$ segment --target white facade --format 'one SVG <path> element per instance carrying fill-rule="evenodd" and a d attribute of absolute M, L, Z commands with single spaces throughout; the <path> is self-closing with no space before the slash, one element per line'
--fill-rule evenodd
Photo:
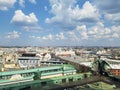
<path fill-rule="evenodd" d="M 67 55 L 75 56 L 75 51 L 70 50 L 68 51 L 56 51 L 55 54 L 56 56 Z"/>
<path fill-rule="evenodd" d="M 51 59 L 51 55 L 48 53 L 40 53 L 42 54 L 38 54 L 36 55 L 40 57 L 40 61 L 47 61 Z"/>
<path fill-rule="evenodd" d="M 19 57 L 18 59 L 18 63 L 21 68 L 30 67 L 35 67 L 40 66 L 40 57 Z"/>

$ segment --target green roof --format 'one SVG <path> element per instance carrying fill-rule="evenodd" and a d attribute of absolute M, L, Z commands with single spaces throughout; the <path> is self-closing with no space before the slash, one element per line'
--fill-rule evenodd
<path fill-rule="evenodd" d="M 58 66 L 51 66 L 43 67 L 32 69 L 21 70 L 15 71 L 10 71 L 0 72 L 0 76 L 5 75 L 11 75 L 18 74 L 29 73 L 38 71 L 42 71 L 54 69 L 60 69 L 64 67 L 64 70 L 75 70 L 75 68 L 71 65 L 58 65 L 60 66 L 56 65 Z"/>

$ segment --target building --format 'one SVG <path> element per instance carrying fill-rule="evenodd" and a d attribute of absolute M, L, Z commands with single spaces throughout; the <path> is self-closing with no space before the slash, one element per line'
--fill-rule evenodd
<path fill-rule="evenodd" d="M 117 76 L 120 76 L 120 60 L 117 60 L 108 59 L 104 60 L 107 61 L 110 65 L 111 69 L 110 70 L 111 73 Z"/>
<path fill-rule="evenodd" d="M 29 53 L 25 53 L 21 55 L 23 56 L 18 57 L 18 62 L 20 67 L 23 68 L 35 67 L 40 66 L 40 57 L 35 54 L 37 53 L 30 52 Z"/>
<path fill-rule="evenodd" d="M 51 55 L 48 53 L 42 53 L 37 55 L 40 56 L 40 61 L 47 61 L 51 59 Z"/>
<path fill-rule="evenodd" d="M 57 51 L 55 52 L 55 56 L 75 56 L 75 51 L 69 50 L 65 50 L 67 51 Z"/>
<path fill-rule="evenodd" d="M 5 63 L 15 63 L 17 59 L 17 55 L 14 53 L 3 53 L 2 57 L 2 61 Z"/>

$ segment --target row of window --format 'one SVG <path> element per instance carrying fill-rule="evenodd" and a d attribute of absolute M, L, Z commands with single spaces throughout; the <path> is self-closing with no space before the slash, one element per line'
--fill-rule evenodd
<path fill-rule="evenodd" d="M 69 77 L 67 81 L 67 79 L 67 78 L 62 79 L 62 80 L 57 82 L 56 80 L 56 83 L 66 83 L 68 80 L 68 82 L 73 82 L 74 80 L 74 78 L 72 76 L 70 79 Z M 89 77 L 89 75 L 85 74 L 83 74 L 84 79 L 85 78 Z M 47 82 L 43 81 L 45 82 L 41 82 L 41 85 L 47 85 Z M 80 78 L 77 78 L 78 81 L 82 79 L 83 78 L 78 77 Z"/>
<path fill-rule="evenodd" d="M 41 71 L 41 73 L 46 73 L 51 72 L 62 71 L 63 71 L 61 67 L 60 69 L 56 69 L 48 70 Z"/>
<path fill-rule="evenodd" d="M 38 63 L 40 61 L 36 60 L 20 60 L 19 63 Z"/>
<path fill-rule="evenodd" d="M 113 72 L 119 72 L 120 74 L 120 70 L 110 70 Z"/>
<path fill-rule="evenodd" d="M 110 64 L 117 65 L 119 64 L 120 66 L 120 62 L 109 62 Z"/>

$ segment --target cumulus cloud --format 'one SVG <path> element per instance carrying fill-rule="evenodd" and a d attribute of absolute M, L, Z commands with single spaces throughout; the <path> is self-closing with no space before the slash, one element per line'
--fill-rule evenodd
<path fill-rule="evenodd" d="M 37 31 L 42 30 L 42 27 L 41 27 L 37 25 L 33 25 L 33 26 L 28 25 L 26 26 L 21 26 L 22 29 L 28 31 Z"/>
<path fill-rule="evenodd" d="M 79 42 L 82 41 L 84 42 L 85 40 L 88 41 L 92 42 L 98 40 L 103 40 L 103 42 L 106 40 L 118 40 L 120 36 L 119 34 L 120 32 L 120 26 L 118 26 L 114 25 L 109 27 L 103 26 L 105 25 L 101 22 L 96 23 L 94 26 L 88 27 L 85 26 L 87 25 L 81 25 L 77 26 L 75 30 L 70 31 L 66 32 L 67 34 L 65 35 L 69 37 L 67 39 Z"/>
<path fill-rule="evenodd" d="M 119 6 L 120 8 L 120 0 L 95 0 L 95 2 L 96 6 L 100 8 L 101 10 L 106 12 L 109 13 L 119 13 L 120 11 Z"/>
<path fill-rule="evenodd" d="M 56 39 L 59 40 L 65 40 L 67 38 L 65 37 L 63 32 L 58 33 L 60 34 L 56 34 Z"/>
<path fill-rule="evenodd" d="M 25 0 L 19 0 L 19 2 L 18 2 L 21 7 L 25 7 L 24 3 L 25 5 Z"/>
<path fill-rule="evenodd" d="M 44 10 L 47 11 L 48 10 L 47 6 L 44 6 Z"/>
<path fill-rule="evenodd" d="M 81 39 L 88 39 L 87 30 L 86 25 L 80 25 L 76 27 L 76 30 L 80 33 L 81 37 Z"/>
<path fill-rule="evenodd" d="M 36 0 L 30 0 L 28 1 L 32 3 L 32 4 L 36 4 Z"/>
<path fill-rule="evenodd" d="M 52 41 L 56 42 L 57 44 L 60 40 L 61 44 L 60 45 L 64 43 L 66 43 L 67 46 L 67 44 L 70 45 L 81 45 L 79 44 L 85 45 L 86 42 L 86 45 L 90 45 L 88 44 L 95 45 L 99 45 L 97 44 L 104 45 L 111 45 L 113 44 L 109 44 L 113 41 L 119 40 L 120 36 L 119 34 L 120 32 L 120 26 L 116 26 L 114 25 L 110 27 L 106 27 L 102 22 L 100 22 L 96 23 L 94 26 L 88 27 L 85 26 L 87 25 L 81 25 L 77 26 L 75 30 L 63 32 L 61 32 L 54 34 L 49 33 L 48 35 L 40 36 L 31 36 L 29 37 L 38 41 L 43 41 L 43 42 L 47 41 L 49 43 Z"/>
<path fill-rule="evenodd" d="M 28 31 L 33 30 L 38 30 L 42 28 L 37 25 L 38 20 L 35 14 L 33 13 L 28 14 L 30 15 L 26 15 L 21 11 L 23 10 L 16 10 L 14 15 L 11 21 L 11 23 L 12 23 L 23 28 L 23 29 Z"/>
<path fill-rule="evenodd" d="M 101 12 L 101 14 L 103 14 L 105 19 L 109 21 L 110 22 L 114 23 L 115 25 L 115 21 L 117 25 L 119 21 L 120 22 L 120 0 L 95 0 L 94 4 L 98 7 Z M 119 24 L 120 24 L 120 23 L 119 23 Z"/>
<path fill-rule="evenodd" d="M 16 0 L 0 0 L 0 10 L 4 10 L 2 11 L 8 10 L 13 7 L 16 2 Z"/>
<path fill-rule="evenodd" d="M 20 33 L 16 31 L 11 32 L 7 33 L 7 34 L 6 38 L 11 39 L 15 39 L 20 37 Z"/>
<path fill-rule="evenodd" d="M 74 27 L 79 24 L 85 22 L 85 23 L 92 22 L 90 23 L 95 22 L 99 21 L 100 15 L 96 7 L 94 6 L 88 1 L 85 2 L 82 8 L 78 7 L 80 6 L 78 5 L 76 0 L 68 1 L 70 0 L 50 0 L 51 9 L 50 13 L 51 12 L 54 16 L 50 18 L 46 18 L 45 22 L 48 23 L 59 26 L 60 27 L 64 27 L 69 28 Z M 64 24 L 63 22 L 64 20 Z"/>
<path fill-rule="evenodd" d="M 88 39 L 88 36 L 86 31 L 85 31 L 81 33 L 82 39 Z"/>
<path fill-rule="evenodd" d="M 21 7 L 25 7 L 25 0 L 19 0 L 18 2 Z M 36 4 L 36 0 L 29 0 L 30 3 L 35 4 Z"/>
<path fill-rule="evenodd" d="M 25 15 L 22 11 L 23 10 L 19 10 L 15 11 L 15 14 L 12 19 L 11 22 L 16 24 L 23 25 L 21 24 L 26 25 L 32 25 L 37 23 L 38 21 L 38 20 L 35 15 L 34 13 L 30 13 L 29 15 Z"/>
<path fill-rule="evenodd" d="M 104 16 L 106 20 L 109 20 L 114 23 L 114 22 L 118 22 L 119 25 L 120 23 L 119 24 L 120 21 L 120 13 L 118 13 L 114 14 L 116 13 L 112 14 L 106 13 Z"/>
<path fill-rule="evenodd" d="M 97 23 L 93 26 L 89 27 L 86 27 L 86 25 L 82 25 L 76 26 L 76 29 L 71 31 L 61 32 L 60 32 L 56 34 L 51 34 L 51 33 L 47 35 L 43 36 L 31 36 L 31 38 L 42 40 L 47 40 L 48 42 L 51 41 L 64 41 L 66 40 L 72 42 L 76 42 L 78 43 L 88 41 L 92 42 L 98 40 L 112 40 L 119 39 L 120 35 L 119 37 L 120 30 L 119 32 L 120 26 L 116 26 L 114 25 L 110 27 L 103 26 L 105 25 L 101 22 L 99 22 Z"/>
<path fill-rule="evenodd" d="M 69 40 L 75 41 L 79 41 L 79 39 L 75 32 L 73 31 L 68 31 L 67 34 L 68 34 Z"/>
<path fill-rule="evenodd" d="M 54 38 L 54 36 L 52 34 L 48 34 L 50 35 L 44 36 L 41 38 L 44 40 L 53 40 Z"/>
<path fill-rule="evenodd" d="M 54 15 L 53 16 L 49 18 L 46 18 L 45 22 L 54 26 L 56 26 L 60 29 L 65 31 L 66 30 L 70 30 L 63 34 L 67 35 L 67 39 L 71 39 L 74 41 L 89 40 L 92 42 L 91 40 L 93 39 L 96 40 L 101 40 L 106 39 L 104 40 L 118 39 L 119 37 L 118 31 L 120 33 L 119 29 L 120 15 L 119 8 L 120 4 L 118 0 L 116 2 L 113 0 L 104 0 L 106 1 L 100 0 L 95 0 L 95 1 L 91 3 L 92 2 L 86 1 L 81 7 L 77 4 L 77 0 L 70 0 L 72 1 L 66 0 L 49 0 L 51 8 L 50 13 Z M 112 26 L 105 26 L 107 21 Z M 115 2 L 114 4 L 112 3 Z"/>
<path fill-rule="evenodd" d="M 98 22 L 96 26 L 92 26 L 91 28 L 88 28 L 88 32 L 87 32 L 89 37 L 91 38 L 98 39 L 104 39 L 108 40 L 113 39 L 118 39 L 119 38 L 119 34 L 117 33 L 120 33 L 119 29 L 120 31 L 120 26 L 116 26 L 114 25 L 110 27 L 106 27 L 102 24 L 99 22 L 99 24 Z"/>
<path fill-rule="evenodd" d="M 76 30 L 80 31 L 83 30 L 81 31 L 86 31 L 86 25 L 80 25 L 82 26 L 78 25 L 76 28 Z"/>
<path fill-rule="evenodd" d="M 65 37 L 63 32 L 60 32 L 60 33 L 53 35 L 55 34 L 50 34 L 43 36 L 30 36 L 30 38 L 42 40 L 52 41 L 51 40 L 53 41 L 60 40 L 65 40 L 67 38 Z"/>

